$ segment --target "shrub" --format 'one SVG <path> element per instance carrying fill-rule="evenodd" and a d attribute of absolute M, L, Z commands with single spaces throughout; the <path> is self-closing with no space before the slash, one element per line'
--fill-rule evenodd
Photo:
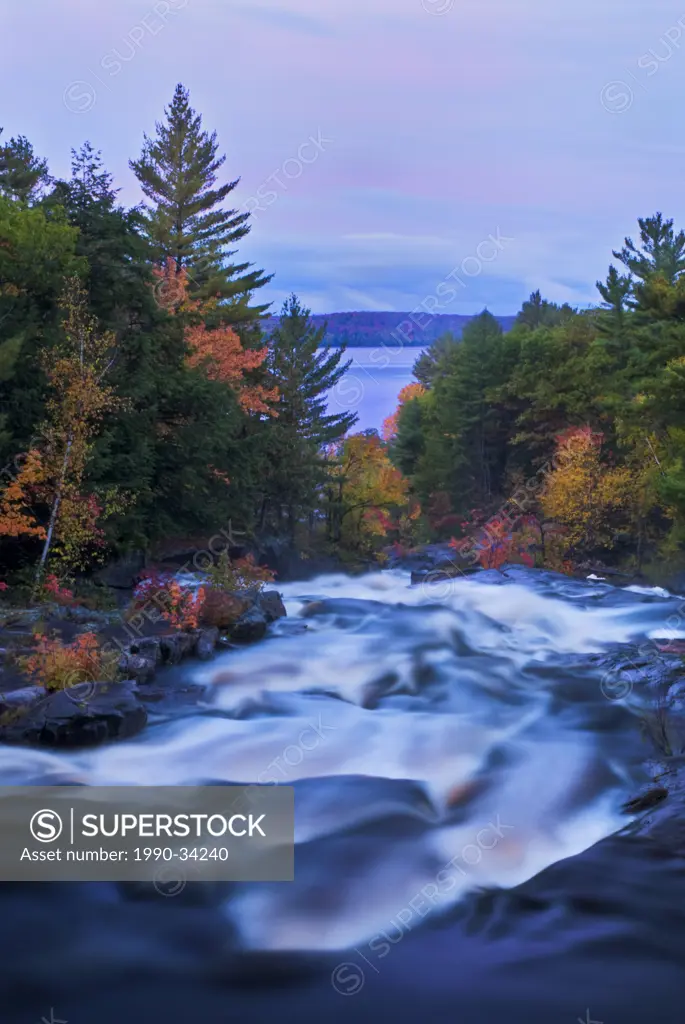
<path fill-rule="evenodd" d="M 75 604 L 73 591 L 61 587 L 58 578 L 53 574 L 48 574 L 44 580 L 42 589 L 46 597 L 51 600 L 62 606 L 69 606 Z"/>
<path fill-rule="evenodd" d="M 31 655 L 19 659 L 20 668 L 38 684 L 49 690 L 65 689 L 83 682 L 113 679 L 116 675 L 117 654 L 102 652 L 97 636 L 92 633 L 82 633 L 71 644 L 64 644 L 57 636 L 49 637 L 44 634 L 38 634 L 36 647 Z"/>
<path fill-rule="evenodd" d="M 182 587 L 174 577 L 153 572 L 142 579 L 133 592 L 132 611 L 139 611 L 154 603 L 161 618 L 170 624 L 174 629 L 189 630 L 197 628 L 205 596 L 204 587 L 194 591 Z"/>
<path fill-rule="evenodd" d="M 206 573 L 211 587 L 224 592 L 230 593 L 244 589 L 255 589 L 262 590 L 267 583 L 274 583 L 276 573 L 266 567 L 257 565 L 252 554 L 232 562 L 225 550 L 219 557 L 217 563 L 209 567 Z"/>

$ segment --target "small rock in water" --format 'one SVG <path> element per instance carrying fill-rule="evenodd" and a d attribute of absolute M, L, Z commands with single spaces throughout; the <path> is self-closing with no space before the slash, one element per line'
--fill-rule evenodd
<path fill-rule="evenodd" d="M 651 809 L 668 797 L 668 790 L 660 786 L 651 788 L 644 793 L 628 801 L 623 808 L 624 812 L 629 813 L 637 813 Z"/>

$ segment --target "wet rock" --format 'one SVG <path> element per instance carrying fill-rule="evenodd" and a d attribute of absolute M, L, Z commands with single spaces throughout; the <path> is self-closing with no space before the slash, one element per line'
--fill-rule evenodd
<path fill-rule="evenodd" d="M 268 622 L 273 622 L 280 618 L 287 616 L 287 612 L 280 593 L 277 591 L 261 591 L 257 597 L 257 603 L 259 608 L 265 616 Z"/>
<path fill-rule="evenodd" d="M 454 562 L 437 565 L 432 568 L 424 570 L 415 570 L 411 572 L 411 585 L 422 584 L 440 583 L 453 578 L 459 578 L 473 574 L 479 571 L 480 567 L 467 564 L 460 565 Z"/>
<path fill-rule="evenodd" d="M 41 686 L 28 686 L 22 688 L 7 692 L 0 695 L 0 718 L 6 710 L 27 709 L 46 697 L 46 692 Z"/>
<path fill-rule="evenodd" d="M 198 658 L 202 660 L 208 660 L 212 658 L 219 639 L 219 629 L 216 627 L 209 627 L 199 631 L 196 644 L 195 653 Z"/>
<path fill-rule="evenodd" d="M 130 678 L 134 679 L 139 683 L 146 683 L 152 680 L 155 675 L 155 662 L 149 658 L 139 654 L 125 653 L 120 658 L 118 664 L 118 668 L 120 672 Z"/>
<path fill-rule="evenodd" d="M 92 625 L 97 628 L 101 628 L 106 626 L 120 617 L 106 612 L 92 610 L 80 605 L 70 606 L 63 609 L 65 618 L 70 621 Z"/>
<path fill-rule="evenodd" d="M 28 630 L 45 616 L 45 609 L 40 607 L 28 609 L 19 609 L 6 614 L 4 624 L 5 627 L 13 630 Z"/>
<path fill-rule="evenodd" d="M 623 810 L 627 813 L 638 813 L 649 810 L 656 806 L 668 797 L 669 792 L 664 786 L 660 786 L 651 788 L 645 792 L 630 800 L 624 805 Z"/>
<path fill-rule="evenodd" d="M 145 566 L 145 554 L 141 551 L 134 551 L 114 561 L 96 573 L 96 578 L 105 585 L 117 589 L 131 590 L 136 584 L 137 578 Z"/>
<path fill-rule="evenodd" d="M 162 661 L 169 664 L 178 664 L 181 660 L 194 652 L 197 641 L 197 636 L 191 633 L 180 632 L 161 637 L 159 641 Z"/>
<path fill-rule="evenodd" d="M 130 644 L 130 653 L 141 655 L 154 663 L 155 666 L 161 664 L 163 657 L 161 646 L 161 639 L 158 637 L 145 637 Z"/>
<path fill-rule="evenodd" d="M 252 599 L 243 595 L 230 594 L 210 588 L 206 590 L 201 616 L 201 625 L 206 626 L 213 626 L 222 630 L 233 626 L 250 608 L 253 603 Z"/>
<path fill-rule="evenodd" d="M 230 639 L 242 642 L 253 642 L 262 639 L 266 633 L 268 622 L 264 613 L 258 607 L 253 607 L 242 616 L 230 629 Z"/>
<path fill-rule="evenodd" d="M 142 730 L 147 721 L 147 712 L 134 693 L 136 682 L 129 680 L 121 683 L 102 682 L 82 684 L 50 694 L 0 730 L 0 740 L 9 743 L 26 743 L 57 747 L 86 747 L 112 740 L 132 737 Z"/>

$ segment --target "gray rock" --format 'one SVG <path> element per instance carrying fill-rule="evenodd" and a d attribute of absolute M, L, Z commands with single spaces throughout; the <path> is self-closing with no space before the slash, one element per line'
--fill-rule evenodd
<path fill-rule="evenodd" d="M 193 653 L 197 642 L 197 635 L 183 632 L 180 632 L 160 637 L 160 649 L 163 661 L 169 664 L 177 664 L 185 657 Z"/>
<path fill-rule="evenodd" d="M 28 609 L 20 609 L 10 612 L 5 618 L 4 624 L 6 628 L 20 630 L 29 629 L 43 618 L 46 612 L 45 608 L 39 607 Z"/>
<path fill-rule="evenodd" d="M 145 683 L 151 681 L 155 675 L 155 661 L 142 655 L 130 653 L 125 653 L 120 658 L 118 664 L 118 668 L 121 673 L 135 680 L 140 683 Z"/>
<path fill-rule="evenodd" d="M 161 639 L 158 637 L 145 637 L 131 643 L 129 649 L 131 653 L 141 655 L 151 661 L 156 665 L 161 664 L 163 657 L 161 646 Z"/>
<path fill-rule="evenodd" d="M 202 660 L 208 660 L 212 658 L 219 639 L 219 629 L 216 627 L 209 627 L 199 631 L 195 651 L 196 656 Z"/>
<path fill-rule="evenodd" d="M 83 683 L 71 688 L 53 693 L 6 726 L 0 728 L 0 740 L 10 743 L 28 743 L 56 747 L 85 747 L 116 739 L 126 739 L 138 733 L 147 723 L 147 712 L 136 696 L 134 680 L 118 683 Z"/>
<path fill-rule="evenodd" d="M 268 590 L 259 593 L 257 599 L 257 606 L 264 614 L 268 622 L 273 622 L 280 618 L 287 616 L 287 612 L 280 593 L 278 591 Z"/>
<path fill-rule="evenodd" d="M 29 686 L 4 693 L 0 695 L 0 716 L 6 710 L 12 710 L 30 707 L 46 697 L 46 692 L 41 686 Z"/>
<path fill-rule="evenodd" d="M 91 624 L 95 626 L 104 626 L 110 623 L 114 617 L 110 613 L 89 609 L 80 605 L 70 606 L 65 609 L 67 619 L 74 622 Z"/>
<path fill-rule="evenodd" d="M 258 607 L 254 607 L 242 615 L 240 619 L 232 626 L 229 632 L 231 640 L 243 642 L 253 642 L 262 639 L 266 633 L 268 622 L 264 613 Z"/>
<path fill-rule="evenodd" d="M 135 551 L 125 555 L 96 572 L 96 579 L 108 586 L 117 589 L 133 589 L 137 581 L 137 577 L 145 566 L 145 554 L 141 551 Z"/>

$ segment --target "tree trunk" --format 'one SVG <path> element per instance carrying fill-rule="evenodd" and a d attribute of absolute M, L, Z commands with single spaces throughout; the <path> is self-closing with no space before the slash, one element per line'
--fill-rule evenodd
<path fill-rule="evenodd" d="M 35 597 L 42 579 L 51 545 L 59 511 L 68 467 L 73 438 L 69 438 L 66 446 L 61 473 L 52 506 L 48 528 L 41 556 L 36 572 L 33 591 L 33 597 Z"/>

